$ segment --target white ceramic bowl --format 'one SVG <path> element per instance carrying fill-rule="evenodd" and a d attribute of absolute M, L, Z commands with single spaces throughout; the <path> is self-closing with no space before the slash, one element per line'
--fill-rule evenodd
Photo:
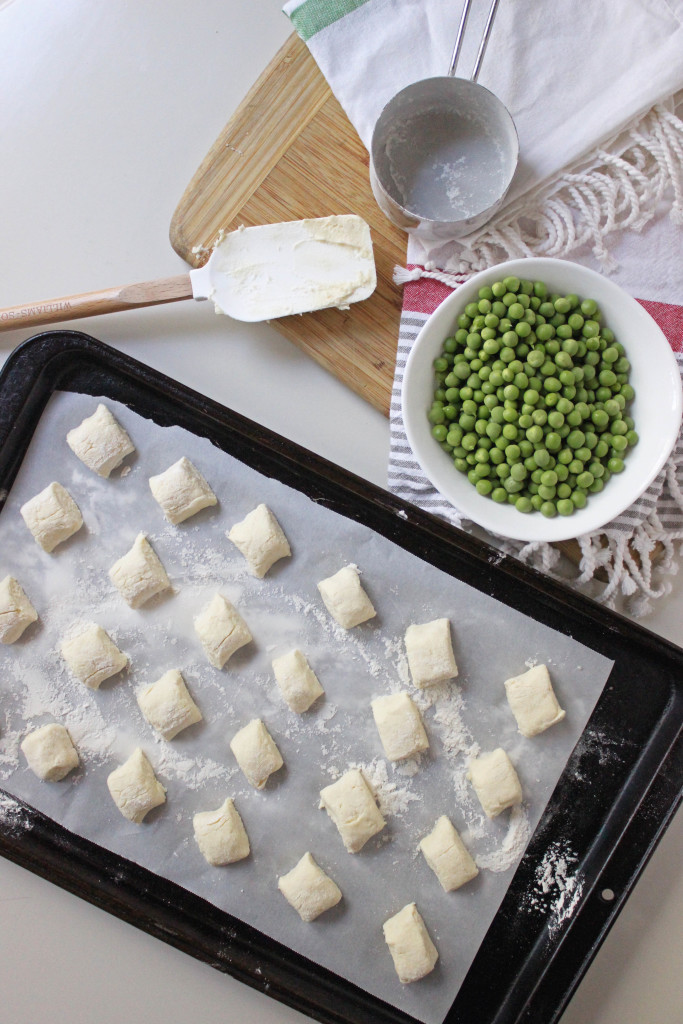
<path fill-rule="evenodd" d="M 575 263 L 547 258 L 528 258 L 501 263 L 473 276 L 442 303 L 423 326 L 407 359 L 402 390 L 402 411 L 407 437 L 416 459 L 435 488 L 467 518 L 498 535 L 524 541 L 560 541 L 599 530 L 630 506 L 647 488 L 666 461 L 676 441 L 681 422 L 682 408 L 681 380 L 674 355 L 663 333 L 642 306 L 622 289 L 599 274 Z M 480 495 L 433 438 L 427 416 L 435 388 L 433 360 L 440 355 L 445 338 L 454 333 L 458 316 L 467 304 L 477 298 L 479 288 L 511 275 L 546 283 L 550 291 L 595 299 L 603 315 L 603 323 L 614 331 L 617 340 L 622 343 L 632 367 L 629 379 L 637 394 L 630 409 L 640 441 L 628 452 L 623 473 L 612 475 L 603 491 L 590 495 L 586 507 L 566 517 L 547 518 L 539 512 L 523 514 L 509 504 L 497 504 L 488 497 Z"/>

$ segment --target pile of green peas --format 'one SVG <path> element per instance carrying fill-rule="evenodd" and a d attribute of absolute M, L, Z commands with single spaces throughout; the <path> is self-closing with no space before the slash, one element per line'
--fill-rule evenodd
<path fill-rule="evenodd" d="M 479 493 L 526 513 L 538 511 L 546 517 L 567 516 L 584 507 L 591 493 L 601 492 L 611 475 L 622 472 L 627 451 L 639 441 L 633 420 L 626 412 L 636 393 L 629 382 L 630 363 L 612 331 L 601 323 L 602 316 L 594 299 L 551 293 L 545 284 L 510 276 L 478 290 L 478 299 L 467 304 L 457 319 L 457 331 L 445 340 L 442 352 L 434 362 L 436 388 L 429 416 L 433 436 Z"/>

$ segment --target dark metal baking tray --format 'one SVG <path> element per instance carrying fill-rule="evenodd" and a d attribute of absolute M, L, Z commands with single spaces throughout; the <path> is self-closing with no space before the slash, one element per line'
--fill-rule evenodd
<path fill-rule="evenodd" d="M 111 397 L 161 425 L 178 425 L 203 437 L 255 469 L 281 481 L 339 513 L 364 524 L 429 563 L 562 633 L 570 634 L 614 661 L 614 669 L 585 731 L 576 746 L 476 958 L 446 1018 L 448 1024 L 553 1024 L 562 1012 L 679 804 L 683 782 L 683 651 L 624 618 L 605 609 L 378 488 L 92 338 L 77 332 L 48 332 L 26 342 L 15 351 L 0 374 L 0 508 L 5 501 L 47 401 L 55 390 Z M 326 1024 L 409 1024 L 414 1020 L 179 887 L 75 835 L 31 807 L 3 793 L 4 818 L 0 826 L 0 853 L 119 917 Z M 537 871 L 548 848 L 571 845 L 584 885 L 572 913 L 558 919 L 550 903 L 539 906 Z"/>

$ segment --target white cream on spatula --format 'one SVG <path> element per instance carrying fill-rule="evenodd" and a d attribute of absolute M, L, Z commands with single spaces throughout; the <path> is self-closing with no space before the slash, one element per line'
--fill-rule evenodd
<path fill-rule="evenodd" d="M 376 274 L 369 226 L 357 215 L 339 215 L 243 228 L 220 235 L 206 265 L 178 276 L 0 309 L 0 331 L 68 320 L 194 298 L 198 300 L 213 299 L 216 311 L 242 321 L 261 321 L 331 307 L 347 308 L 350 304 L 368 298 L 376 288 Z"/>
<path fill-rule="evenodd" d="M 376 274 L 369 226 L 357 215 L 333 216 L 244 228 L 220 236 L 206 265 L 190 272 L 194 299 L 212 299 L 217 313 L 223 313 L 241 321 L 261 321 L 331 307 L 347 308 L 350 304 L 368 298 L 376 288 Z"/>

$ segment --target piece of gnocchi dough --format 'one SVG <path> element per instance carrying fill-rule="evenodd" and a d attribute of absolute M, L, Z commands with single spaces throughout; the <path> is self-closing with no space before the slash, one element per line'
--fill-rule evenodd
<path fill-rule="evenodd" d="M 409 625 L 405 634 L 405 645 L 411 675 L 415 686 L 422 688 L 457 677 L 458 671 L 452 647 L 450 624 L 448 618 L 441 618 L 426 623 Z"/>
<path fill-rule="evenodd" d="M 0 583 L 0 644 L 11 644 L 20 638 L 28 626 L 38 619 L 38 615 L 23 589 L 15 578 L 8 575 Z"/>
<path fill-rule="evenodd" d="M 475 862 L 452 823 L 446 815 L 442 815 L 437 821 L 432 831 L 420 841 L 419 847 L 428 865 L 437 877 L 444 891 L 448 892 L 458 889 L 478 875 L 479 871 Z"/>
<path fill-rule="evenodd" d="M 386 823 L 376 803 L 373 795 L 360 770 L 352 768 L 334 783 L 322 789 L 320 793 L 321 802 L 320 806 L 325 809 L 336 826 L 348 852 L 353 853 L 359 852 L 369 839 L 383 829 Z"/>
<path fill-rule="evenodd" d="M 178 670 L 169 670 L 154 683 L 140 689 L 136 695 L 139 706 L 145 718 L 165 739 L 170 740 L 187 727 L 202 720 L 202 713 L 190 695 L 182 675 Z"/>
<path fill-rule="evenodd" d="M 156 778 L 153 768 L 143 751 L 138 747 L 125 762 L 111 773 L 107 779 L 107 785 L 113 800 L 124 817 L 135 823 L 141 823 L 145 817 L 152 809 L 165 803 L 166 799 L 166 790 Z"/>
<path fill-rule="evenodd" d="M 328 610 L 335 620 L 345 629 L 350 629 L 374 617 L 376 613 L 371 601 L 360 582 L 358 567 L 348 564 L 332 576 L 318 583 L 318 589 Z"/>
<path fill-rule="evenodd" d="M 257 578 L 263 578 L 277 560 L 291 555 L 291 549 L 287 538 L 273 513 L 265 504 L 261 503 L 240 522 L 236 523 L 225 535 L 238 549 L 246 559 L 250 573 Z"/>
<path fill-rule="evenodd" d="M 523 796 L 521 785 L 516 771 L 506 752 L 500 747 L 492 751 L 470 759 L 467 776 L 472 783 L 485 814 L 490 818 L 495 817 L 504 810 L 522 802 Z"/>
<path fill-rule="evenodd" d="M 24 504 L 19 511 L 37 543 L 48 553 L 80 530 L 83 525 L 82 515 L 76 503 L 66 489 L 59 482 L 52 482 L 42 491 Z"/>
<path fill-rule="evenodd" d="M 554 692 L 546 664 L 534 666 L 525 673 L 506 680 L 504 684 L 508 701 L 517 722 L 519 732 L 525 737 L 530 738 L 539 734 L 563 719 L 566 713 L 561 707 Z"/>
<path fill-rule="evenodd" d="M 263 789 L 270 775 L 282 768 L 284 763 L 281 753 L 263 722 L 259 719 L 254 719 L 235 734 L 230 742 L 230 746 L 240 768 L 251 785 L 258 789 Z"/>
<path fill-rule="evenodd" d="M 292 711 L 301 714 L 308 710 L 311 706 L 324 692 L 323 688 L 303 653 L 296 649 L 271 661 L 277 683 L 287 703 Z"/>
<path fill-rule="evenodd" d="M 155 499 L 162 509 L 165 517 L 170 523 L 177 525 L 206 508 L 217 505 L 217 498 L 205 478 L 189 459 L 184 456 L 162 473 L 149 478 L 149 485 Z"/>
<path fill-rule="evenodd" d="M 278 887 L 288 902 L 298 913 L 304 922 L 310 922 L 339 903 L 343 894 L 337 885 L 317 864 L 310 852 L 306 852 L 295 866 L 289 872 L 278 879 Z"/>
<path fill-rule="evenodd" d="M 142 606 L 155 596 L 169 589 L 171 585 L 167 573 L 144 533 L 140 533 L 127 553 L 114 563 L 109 572 L 110 578 L 130 607 L 136 609 Z"/>
<path fill-rule="evenodd" d="M 411 902 L 384 923 L 383 928 L 385 940 L 389 948 L 399 980 L 403 984 L 408 984 L 422 979 L 433 970 L 439 956 L 438 952 L 428 933 L 423 919 L 418 911 L 415 903 Z"/>
<path fill-rule="evenodd" d="M 194 627 L 210 663 L 215 668 L 222 669 L 232 655 L 239 649 L 253 640 L 252 636 L 246 623 L 235 607 L 222 594 L 216 593 L 209 603 L 194 620 Z"/>
<path fill-rule="evenodd" d="M 117 647 L 103 628 L 95 623 L 90 623 L 74 635 L 64 640 L 61 645 L 61 654 L 73 674 L 85 685 L 91 689 L 98 689 L 102 682 L 122 671 L 128 664 L 128 657 Z"/>
<path fill-rule="evenodd" d="M 379 697 L 372 701 L 371 706 L 375 722 L 386 757 L 392 761 L 399 761 L 429 749 L 429 741 L 424 728 L 420 712 L 407 692 L 403 692 Z"/>
<path fill-rule="evenodd" d="M 31 769 L 38 778 L 47 781 L 60 781 L 70 772 L 79 766 L 79 756 L 66 728 L 59 723 L 51 723 L 43 726 L 29 733 L 21 743 L 21 748 Z"/>
<path fill-rule="evenodd" d="M 75 455 L 90 469 L 101 477 L 108 478 L 113 470 L 119 466 L 125 457 L 135 452 L 135 447 L 125 429 L 121 426 L 107 407 L 100 403 L 93 414 L 82 421 L 79 426 L 69 431 L 66 436 L 67 443 Z"/>
<path fill-rule="evenodd" d="M 207 862 L 213 866 L 224 866 L 246 858 L 250 853 L 250 846 L 248 836 L 242 820 L 231 798 L 227 798 L 221 806 L 214 811 L 196 813 L 193 818 L 194 836 L 201 852 Z"/>

